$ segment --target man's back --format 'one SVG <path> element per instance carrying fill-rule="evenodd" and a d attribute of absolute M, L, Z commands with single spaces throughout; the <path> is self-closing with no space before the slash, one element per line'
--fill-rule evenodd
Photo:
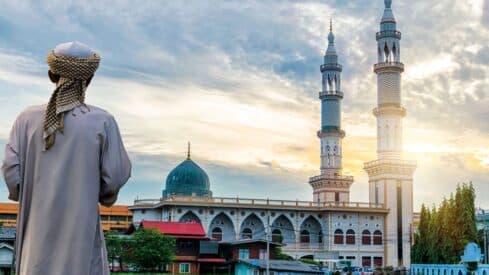
<path fill-rule="evenodd" d="M 110 114 L 95 106 L 80 105 L 65 113 L 63 130 L 56 134 L 56 143 L 46 151 L 43 136 L 43 121 L 46 105 L 30 107 L 20 114 L 14 125 L 6 152 L 6 158 L 3 168 L 7 183 L 19 182 L 18 194 L 11 194 L 11 198 L 20 201 L 18 236 L 21 240 L 20 255 L 20 274 L 97 274 L 106 268 L 98 266 L 106 264 L 102 233 L 98 215 L 98 202 L 108 206 L 115 202 L 119 188 L 126 182 L 130 175 L 131 166 L 122 142 L 116 122 Z"/>

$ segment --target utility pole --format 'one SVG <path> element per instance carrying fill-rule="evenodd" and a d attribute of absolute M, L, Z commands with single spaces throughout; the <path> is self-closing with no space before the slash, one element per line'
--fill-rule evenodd
<path fill-rule="evenodd" d="M 487 226 L 488 225 L 484 224 L 484 262 L 486 265 L 489 261 L 488 262 L 489 256 L 487 252 Z"/>
<path fill-rule="evenodd" d="M 269 267 L 270 263 L 270 242 L 269 238 L 270 236 L 270 215 L 268 210 L 267 212 L 267 221 L 266 234 L 265 239 L 266 237 L 266 275 L 270 275 Z"/>

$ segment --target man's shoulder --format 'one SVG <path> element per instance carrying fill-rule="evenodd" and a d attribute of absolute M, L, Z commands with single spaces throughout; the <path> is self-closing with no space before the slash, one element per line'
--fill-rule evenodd
<path fill-rule="evenodd" d="M 21 111 L 22 112 L 18 115 L 17 120 L 29 120 L 33 118 L 36 118 L 43 117 L 46 109 L 47 104 L 42 104 L 44 105 L 36 105 L 30 106 Z"/>
<path fill-rule="evenodd" d="M 88 112 L 85 112 L 85 114 L 87 114 L 101 118 L 112 119 L 113 117 L 113 115 L 109 112 L 108 111 L 97 106 L 91 105 L 86 105 L 86 107 L 82 106 L 77 107 L 79 108 L 83 108 L 81 109 L 88 108 Z"/>

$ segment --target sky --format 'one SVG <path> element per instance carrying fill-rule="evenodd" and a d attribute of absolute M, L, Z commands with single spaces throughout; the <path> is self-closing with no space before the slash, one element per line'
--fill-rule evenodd
<path fill-rule="evenodd" d="M 376 106 L 376 77 L 372 70 L 376 57 L 375 33 L 378 29 L 384 6 L 383 0 L 265 1 L 91 1 L 0 1 L 0 147 L 4 147 L 14 118 L 27 106 L 47 103 L 54 88 L 47 78 L 46 53 L 59 43 L 78 40 L 94 48 L 102 57 L 101 65 L 87 92 L 87 103 L 106 109 L 116 117 L 133 164 L 132 177 L 122 190 L 117 204 L 131 204 L 135 198 L 160 198 L 168 172 L 185 159 L 188 140 L 192 145 L 191 156 L 209 175 L 213 196 L 312 200 L 312 191 L 307 178 L 319 174 L 319 142 L 316 133 L 320 126 L 320 102 L 317 97 L 321 86 L 320 66 L 326 49 L 329 20 L 332 16 L 339 61 L 343 66 L 342 87 L 345 96 L 342 103 L 342 126 L 346 133 L 343 143 L 344 173 L 356 177 L 351 189 L 351 201 L 368 202 L 368 179 L 362 164 L 376 158 L 376 122 L 371 110 Z M 405 65 L 402 81 L 402 100 L 407 112 L 404 122 L 404 158 L 417 160 L 418 167 L 414 176 L 414 206 L 416 211 L 423 202 L 430 205 L 451 194 L 459 183 L 472 182 L 476 190 L 476 207 L 489 208 L 489 80 L 489 1 L 479 0 L 394 0 L 392 6 L 401 33 L 401 60 Z M 7 201 L 7 188 L 0 178 L 0 201 Z"/>

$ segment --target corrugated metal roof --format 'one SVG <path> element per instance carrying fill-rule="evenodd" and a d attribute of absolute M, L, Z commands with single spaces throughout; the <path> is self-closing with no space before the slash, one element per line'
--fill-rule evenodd
<path fill-rule="evenodd" d="M 204 229 L 200 223 L 195 223 L 191 222 L 187 223 L 179 222 L 174 222 L 152 221 L 142 221 L 140 225 L 144 228 L 154 228 L 158 229 L 161 233 L 171 235 L 175 237 L 188 238 L 207 238 Z"/>
<path fill-rule="evenodd" d="M 270 260 L 270 265 L 269 263 L 270 270 L 277 271 L 287 271 L 300 272 L 308 274 L 322 274 L 318 267 L 313 265 L 306 264 L 299 261 L 274 260 Z M 248 265 L 257 267 L 261 270 L 266 269 L 266 260 L 240 260 L 238 261 Z"/>

